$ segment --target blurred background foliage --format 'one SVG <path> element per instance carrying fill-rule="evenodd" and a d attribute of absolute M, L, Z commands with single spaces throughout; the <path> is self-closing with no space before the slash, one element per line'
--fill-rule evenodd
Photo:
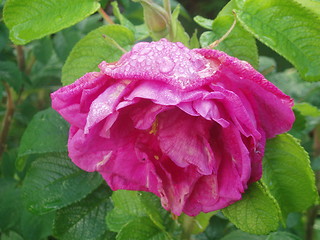
<path fill-rule="evenodd" d="M 1 146 L 0 179 L 0 240 L 81 239 L 115 239 L 116 233 L 126 221 L 120 217 L 129 209 L 124 209 L 115 196 L 111 196 L 110 190 L 104 185 L 104 191 L 97 187 L 103 182 L 99 176 L 86 174 L 62 161 L 66 156 L 66 145 L 55 146 L 60 152 L 53 161 L 61 161 L 61 172 L 67 169 L 78 176 L 73 183 L 90 181 L 94 182 L 93 186 L 89 186 L 80 193 L 68 193 L 66 199 L 60 203 L 61 209 L 57 210 L 43 207 L 49 205 L 40 201 L 41 195 L 35 191 L 44 186 L 31 182 L 25 183 L 27 173 L 41 180 L 42 174 L 36 171 L 35 165 L 44 166 L 48 158 L 36 151 L 32 153 L 26 151 L 34 149 L 35 145 L 20 146 L 22 137 L 33 139 L 31 134 L 40 134 L 38 145 L 43 148 L 52 143 L 42 141 L 46 136 L 42 137 L 38 129 L 47 129 L 48 134 L 58 130 L 63 123 L 57 114 L 46 109 L 50 108 L 50 93 L 61 87 L 61 69 L 75 44 L 93 30 L 105 24 L 103 18 L 97 13 L 72 26 L 49 36 L 31 42 L 23 46 L 14 45 L 9 38 L 9 31 L 3 20 L 2 11 L 6 0 L 0 2 L 0 82 L 0 118 L 2 123 L 8 108 L 8 98 L 12 99 L 10 108 L 14 111 L 9 130 L 5 137 L 5 144 Z M 320 110 L 320 82 L 305 82 L 289 62 L 274 51 L 257 41 L 259 56 L 259 71 L 286 93 L 295 99 L 296 122 L 290 133 L 301 140 L 302 144 L 309 153 L 313 170 L 319 175 L 320 165 Z M 198 226 L 203 229 L 195 232 L 194 239 L 205 240 L 236 240 L 308 239 L 308 232 L 315 232 L 313 239 L 320 239 L 320 217 L 318 217 L 318 205 L 305 213 L 290 213 L 286 221 L 287 227 L 280 226 L 279 231 L 268 235 L 253 235 L 238 230 L 222 213 L 199 218 Z M 213 20 L 229 1 L 225 0 L 206 1 L 202 0 L 193 1 L 181 0 L 181 14 L 179 19 L 190 36 L 197 29 L 198 38 L 206 30 L 193 21 L 194 17 L 199 15 Z M 143 12 L 140 4 L 129 0 L 118 0 L 121 13 L 135 25 L 143 23 Z M 156 223 L 171 230 L 173 238 L 181 233 L 180 223 L 172 219 L 158 204 L 155 211 L 160 220 Z M 99 229 L 98 223 L 105 223 L 105 214 L 90 220 L 86 219 L 94 211 L 105 211 L 114 209 L 106 220 L 109 224 Z M 117 20 L 113 15 L 113 9 L 110 0 L 101 0 L 101 5 L 117 24 Z M 142 209 L 149 209 L 150 204 L 138 196 L 123 196 L 133 198 Z M 141 226 L 148 226 L 151 231 L 155 227 L 142 220 L 133 226 L 127 226 L 135 229 Z M 25 199 L 25 191 L 34 191 L 35 199 Z M 64 133 L 69 126 L 64 125 L 60 135 L 63 144 L 67 137 Z M 124 233 L 119 233 L 117 239 L 131 239 Z M 33 214 L 26 209 L 25 203 L 34 207 Z M 178 5 L 178 1 L 172 1 L 172 8 Z M 143 198 L 152 201 L 152 196 L 147 195 Z M 102 198 L 109 198 L 109 202 L 101 202 Z M 158 239 L 170 239 L 166 234 Z M 73 202 L 71 197 L 81 199 L 77 202 Z M 69 221 L 71 226 L 60 224 Z M 149 216 L 147 210 L 141 216 Z M 83 226 L 92 227 L 83 231 Z M 87 205 L 95 206 L 88 210 Z M 53 187 L 62 191 L 58 185 Z M 36 215 L 37 210 L 42 215 Z"/>

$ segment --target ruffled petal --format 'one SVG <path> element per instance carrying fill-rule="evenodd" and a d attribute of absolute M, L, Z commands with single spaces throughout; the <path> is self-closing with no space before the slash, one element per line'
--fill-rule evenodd
<path fill-rule="evenodd" d="M 249 64 L 245 62 L 230 56 L 220 51 L 204 49 L 195 49 L 194 51 L 201 54 L 206 58 L 215 61 L 220 61 L 221 65 L 215 74 L 212 79 L 213 85 L 219 85 L 232 92 L 240 98 L 244 104 L 249 103 L 261 129 L 265 132 L 267 138 L 271 138 L 276 135 L 290 130 L 294 121 L 294 115 L 292 109 L 293 103 L 293 99 L 286 95 L 273 84 L 266 79 Z"/>
<path fill-rule="evenodd" d="M 218 167 L 217 171 L 210 175 L 201 177 L 194 187 L 193 191 L 187 201 L 183 211 L 190 216 L 194 216 L 200 213 L 201 211 L 206 212 L 214 211 L 223 208 L 240 199 L 241 199 L 241 195 L 247 187 L 247 181 L 250 177 L 251 163 L 247 148 L 239 138 L 241 134 L 233 127 L 222 128 L 219 126 L 212 129 L 211 133 L 214 138 L 211 138 L 211 143 L 215 156 L 216 164 Z"/>
<path fill-rule="evenodd" d="M 90 128 L 99 122 L 104 119 L 115 111 L 117 105 L 121 100 L 128 90 L 127 84 L 123 81 L 115 83 L 114 84 L 110 86 L 102 93 L 98 96 L 96 98 L 91 104 L 89 114 L 88 112 L 86 124 L 84 130 L 85 133 L 88 133 Z"/>
<path fill-rule="evenodd" d="M 76 126 L 79 128 L 83 129 L 86 123 L 87 115 L 89 111 L 90 106 L 93 100 L 97 98 L 109 85 L 113 83 L 111 79 L 107 76 L 101 73 L 92 72 L 86 74 L 72 84 L 64 87 L 51 94 L 52 104 L 52 108 L 54 109 L 62 115 L 64 119 L 68 121 L 72 125 Z"/>
<path fill-rule="evenodd" d="M 208 141 L 209 141 L 209 134 L 212 123 L 199 117 L 191 117 L 176 108 L 162 113 L 158 115 L 158 130 L 157 134 L 159 141 L 159 145 L 163 153 L 167 156 L 180 167 L 186 167 L 191 164 L 197 167 L 199 172 L 206 175 L 211 174 L 214 169 L 214 156 Z"/>
<path fill-rule="evenodd" d="M 181 214 L 186 202 L 188 199 L 194 188 L 194 186 L 198 180 L 202 175 L 197 171 L 197 167 L 192 165 L 182 168 L 178 166 L 166 156 L 164 156 L 154 162 L 154 163 L 157 174 L 161 180 L 161 184 L 158 185 L 159 197 L 160 195 L 162 205 L 165 209 L 179 216 Z"/>

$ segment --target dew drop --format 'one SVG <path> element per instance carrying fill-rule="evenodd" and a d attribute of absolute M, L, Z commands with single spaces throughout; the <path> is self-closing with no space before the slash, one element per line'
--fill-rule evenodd
<path fill-rule="evenodd" d="M 138 62 L 142 63 L 141 62 L 145 61 L 146 57 L 144 56 L 139 56 L 138 61 Z"/>
<path fill-rule="evenodd" d="M 147 47 L 145 48 L 143 48 L 140 53 L 141 55 L 145 55 L 149 53 L 151 50 L 151 48 Z"/>
<path fill-rule="evenodd" d="M 157 43 L 156 48 L 158 51 L 162 51 L 163 49 L 163 45 L 158 44 Z"/>
<path fill-rule="evenodd" d="M 159 71 L 163 73 L 168 73 L 168 72 L 172 71 L 175 65 L 173 61 L 168 57 L 164 57 L 162 61 L 162 62 L 159 67 Z"/>

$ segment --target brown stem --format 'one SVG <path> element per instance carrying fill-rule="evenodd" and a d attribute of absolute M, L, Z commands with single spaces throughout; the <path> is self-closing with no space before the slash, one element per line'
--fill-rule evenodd
<path fill-rule="evenodd" d="M 316 205 L 318 206 L 314 206 L 308 210 L 307 216 L 306 229 L 306 240 L 313 240 L 314 238 L 314 227 L 315 221 L 317 217 L 318 213 L 320 209 L 320 205 Z M 313 143 L 314 156 L 316 157 L 320 155 L 320 125 L 318 125 L 313 131 L 314 135 L 313 133 L 314 145 Z M 315 174 L 318 193 L 320 193 L 320 171 L 316 171 Z"/>
<path fill-rule="evenodd" d="M 100 7 L 98 11 L 101 16 L 110 24 L 115 24 L 106 12 L 101 8 Z"/>
<path fill-rule="evenodd" d="M 25 62 L 24 55 L 23 46 L 19 45 L 15 45 L 15 46 L 17 53 L 17 58 L 18 66 L 21 71 L 24 71 L 25 67 Z"/>
<path fill-rule="evenodd" d="M 320 208 L 320 206 L 318 205 L 316 206 L 315 206 L 310 209 L 309 210 L 307 214 L 306 234 L 306 240 L 313 240 L 314 231 L 314 227 L 315 221 L 317 217 L 318 211 Z"/>
<path fill-rule="evenodd" d="M 14 112 L 14 104 L 11 90 L 9 86 L 6 82 L 2 83 L 4 84 L 7 95 L 7 107 L 6 111 L 2 124 L 2 126 L 0 134 L 0 162 L 2 158 L 2 156 L 6 146 L 6 142 L 10 127 Z"/>

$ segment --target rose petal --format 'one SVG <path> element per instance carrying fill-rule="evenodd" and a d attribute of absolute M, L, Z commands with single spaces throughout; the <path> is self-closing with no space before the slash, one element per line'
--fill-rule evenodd
<path fill-rule="evenodd" d="M 101 73 L 92 72 L 94 73 L 88 73 L 76 81 L 72 84 L 64 87 L 51 94 L 52 102 L 52 107 L 62 115 L 64 119 L 68 121 L 72 125 L 76 126 L 83 129 L 86 123 L 87 114 L 89 111 L 90 105 L 93 100 L 103 92 L 105 88 L 112 83 L 111 79 L 107 76 Z"/>
<path fill-rule="evenodd" d="M 191 164 L 197 166 L 200 173 L 207 175 L 212 173 L 214 166 L 214 156 L 208 142 L 209 136 L 209 130 L 211 126 L 210 122 L 201 118 L 189 116 L 177 109 L 161 113 L 158 117 L 158 133 L 157 133 L 161 150 L 167 156 L 180 167 L 186 167 Z"/>
<path fill-rule="evenodd" d="M 205 59 L 202 55 L 194 51 L 192 51 L 180 43 L 172 43 L 164 39 L 159 40 L 161 41 L 148 43 L 145 42 L 136 44 L 131 51 L 123 55 L 119 61 L 111 64 L 103 62 L 99 66 L 102 72 L 115 79 L 147 80 L 148 81 L 158 81 L 166 83 L 178 89 L 193 89 L 202 86 L 210 81 L 212 76 L 218 68 L 219 62 Z"/>
<path fill-rule="evenodd" d="M 252 66 L 245 62 L 230 56 L 222 52 L 205 49 L 196 49 L 195 51 L 201 54 L 208 59 L 215 61 L 219 61 L 222 63 L 213 78 L 214 85 L 220 85 L 237 95 L 241 98 L 243 103 L 249 102 L 259 124 L 265 133 L 267 138 L 271 138 L 276 135 L 290 130 L 294 121 L 294 115 L 291 108 L 293 105 L 293 100 L 282 92 L 274 85 L 263 77 L 264 76 L 255 70 Z"/>

